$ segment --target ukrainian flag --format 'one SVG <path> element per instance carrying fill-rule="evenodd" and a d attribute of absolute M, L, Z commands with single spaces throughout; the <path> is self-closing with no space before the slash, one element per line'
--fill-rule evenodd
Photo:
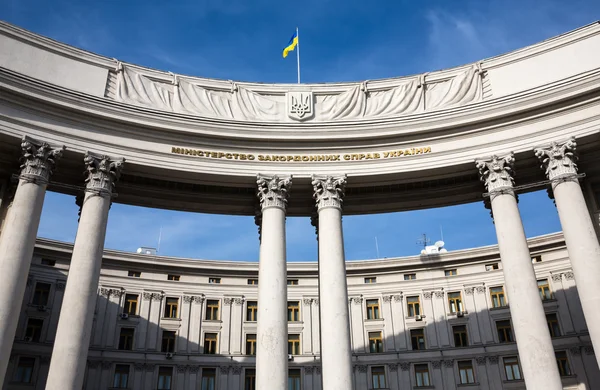
<path fill-rule="evenodd" d="M 283 50 L 283 58 L 286 58 L 289 52 L 294 50 L 298 43 L 298 31 L 296 30 L 290 40 L 288 44 Z"/>

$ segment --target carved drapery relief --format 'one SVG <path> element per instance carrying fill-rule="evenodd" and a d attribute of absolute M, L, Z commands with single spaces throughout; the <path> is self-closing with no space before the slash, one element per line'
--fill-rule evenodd
<path fill-rule="evenodd" d="M 124 164 L 125 159 L 114 160 L 107 156 L 101 155 L 97 155 L 88 151 L 84 157 L 84 161 L 87 171 L 87 176 L 85 180 L 86 184 L 86 192 L 92 193 L 104 197 L 111 197 L 113 193 L 116 183 L 120 177 L 121 172 Z"/>
<path fill-rule="evenodd" d="M 577 174 L 576 140 L 573 137 L 568 140 L 561 143 L 552 142 L 549 147 L 535 148 L 535 154 L 542 163 L 541 168 L 545 170 L 546 177 L 552 181 L 552 190 L 561 182 L 568 180 L 576 180 Z"/>
<path fill-rule="evenodd" d="M 273 122 L 294 121 L 322 121 L 359 120 L 392 117 L 459 106 L 483 100 L 483 82 L 485 75 L 479 64 L 469 66 L 435 79 L 422 75 L 384 83 L 367 81 L 338 87 L 334 92 L 313 92 L 299 89 L 272 92 L 254 91 L 252 87 L 233 82 L 208 82 L 171 74 L 170 81 L 165 74 L 156 74 L 118 62 L 116 68 L 116 91 L 107 91 L 107 96 L 118 101 L 165 111 L 232 120 L 267 121 Z M 298 100 L 302 96 L 302 113 L 298 113 L 299 104 L 290 104 L 294 99 Z"/>
<path fill-rule="evenodd" d="M 317 210 L 319 210 L 325 207 L 333 207 L 341 209 L 345 192 L 345 188 L 347 181 L 347 175 L 339 176 L 320 176 L 312 175 L 313 197 L 315 199 Z"/>
<path fill-rule="evenodd" d="M 277 176 L 266 176 L 258 174 L 257 177 L 257 196 L 259 200 L 261 208 L 263 210 L 268 207 L 277 207 L 286 210 L 289 196 L 289 190 L 291 189 L 292 181 L 292 177 L 284 178 L 280 178 Z"/>
<path fill-rule="evenodd" d="M 24 135 L 21 143 L 22 155 L 21 153 L 20 179 L 32 183 L 47 184 L 54 170 L 56 163 L 62 156 L 65 147 L 53 148 L 47 143 L 34 140 Z"/>

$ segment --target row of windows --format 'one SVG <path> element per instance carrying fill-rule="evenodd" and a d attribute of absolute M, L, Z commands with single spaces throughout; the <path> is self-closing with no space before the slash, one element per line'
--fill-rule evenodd
<path fill-rule="evenodd" d="M 181 276 L 174 274 L 167 274 L 167 281 L 180 281 Z M 209 277 L 208 281 L 210 285 L 211 284 L 221 284 L 221 278 L 215 277 Z M 141 272 L 137 271 L 128 271 L 128 276 L 137 278 L 141 277 Z M 250 278 L 246 280 L 248 285 L 258 285 L 258 278 Z M 287 285 L 298 285 L 299 279 L 287 279 Z"/>

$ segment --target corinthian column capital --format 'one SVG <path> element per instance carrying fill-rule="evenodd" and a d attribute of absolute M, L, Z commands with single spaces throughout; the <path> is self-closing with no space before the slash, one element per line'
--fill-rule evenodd
<path fill-rule="evenodd" d="M 498 156 L 494 155 L 487 159 L 476 160 L 476 166 L 479 171 L 480 180 L 485 184 L 486 188 L 491 195 L 508 192 L 513 194 L 514 177 L 514 153 L 511 152 L 504 156 Z"/>
<path fill-rule="evenodd" d="M 61 157 L 65 147 L 53 148 L 48 143 L 34 140 L 24 135 L 21 144 L 22 153 L 21 160 L 21 167 L 20 179 L 30 182 L 44 184 L 48 183 L 51 176 L 57 160 Z"/>
<path fill-rule="evenodd" d="M 542 163 L 541 168 L 545 170 L 545 174 L 549 180 L 553 181 L 553 187 L 561 181 L 568 178 L 574 179 L 577 175 L 577 167 L 576 163 L 577 159 L 576 153 L 576 139 L 573 137 L 568 140 L 563 142 L 552 142 L 549 146 L 534 149 L 535 154 Z"/>
<path fill-rule="evenodd" d="M 87 168 L 87 176 L 85 180 L 86 184 L 86 192 L 94 193 L 100 196 L 107 197 L 112 196 L 116 183 L 120 177 L 125 160 L 121 159 L 116 160 L 104 155 L 98 155 L 88 151 L 84 158 L 84 162 Z"/>
<path fill-rule="evenodd" d="M 259 200 L 262 211 L 266 208 L 273 207 L 281 208 L 285 211 L 286 210 L 290 191 L 292 184 L 292 177 L 284 178 L 280 178 L 276 175 L 272 176 L 267 176 L 259 174 L 257 176 L 257 196 Z"/>
<path fill-rule="evenodd" d="M 332 207 L 342 209 L 343 199 L 345 192 L 345 188 L 347 181 L 347 175 L 339 176 L 318 176 L 312 175 L 313 197 L 315 199 L 317 210 L 327 207 Z"/>

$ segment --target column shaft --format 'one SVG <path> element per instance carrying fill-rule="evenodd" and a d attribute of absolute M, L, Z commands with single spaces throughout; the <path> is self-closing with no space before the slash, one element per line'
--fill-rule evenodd
<path fill-rule="evenodd" d="M 89 167 L 90 175 L 81 211 L 81 215 L 69 270 L 50 366 L 46 389 L 78 390 L 82 388 L 93 322 L 95 304 L 97 297 L 102 258 L 113 184 L 108 184 L 110 188 L 98 188 L 107 186 L 107 181 L 112 183 L 111 172 L 120 171 L 121 163 L 110 163 L 107 157 L 95 157 L 88 153 L 85 160 Z"/>
<path fill-rule="evenodd" d="M 287 339 L 288 335 L 287 322 L 287 283 L 285 225 L 285 209 L 287 202 L 287 192 L 291 184 L 291 179 L 280 180 L 277 176 L 269 177 L 259 175 L 257 182 L 258 186 L 258 194 L 262 208 L 260 256 L 259 261 L 258 306 L 256 359 L 256 389 L 286 390 L 288 385 Z"/>
<path fill-rule="evenodd" d="M 22 160 L 20 180 L 15 193 L 12 205 L 8 211 L 0 239 L 0 385 L 4 383 L 10 352 L 12 348 L 24 295 L 45 195 L 47 184 L 56 160 L 62 155 L 62 149 L 53 149 L 47 144 L 24 138 L 22 144 Z"/>

